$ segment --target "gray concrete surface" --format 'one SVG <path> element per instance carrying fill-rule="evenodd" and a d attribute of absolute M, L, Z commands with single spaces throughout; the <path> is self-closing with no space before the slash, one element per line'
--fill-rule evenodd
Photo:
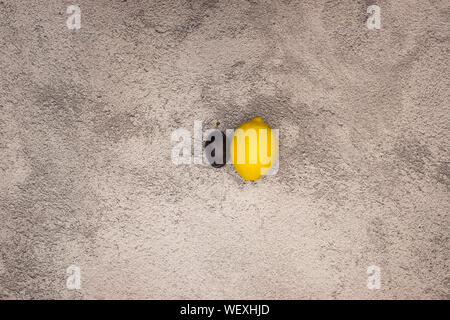
<path fill-rule="evenodd" d="M 450 298 L 449 201 L 449 1 L 98 1 L 77 0 L 82 10 L 81 30 L 68 30 L 66 9 L 73 1 L 0 0 L 0 299 L 208 298 L 335 299 Z M 280 169 L 278 174 L 253 183 L 243 181 L 232 167 L 174 166 L 171 161 L 171 131 L 184 126 L 192 131 L 194 120 L 204 120 L 204 128 L 213 128 L 218 120 L 221 128 L 231 128 L 258 115 L 280 132 Z M 382 30 L 367 30 L 367 6 L 374 4 L 381 6 Z M 81 290 L 66 289 L 66 268 L 73 264 L 81 267 Z M 381 290 L 368 290 L 366 270 L 371 264 L 381 267 Z"/>

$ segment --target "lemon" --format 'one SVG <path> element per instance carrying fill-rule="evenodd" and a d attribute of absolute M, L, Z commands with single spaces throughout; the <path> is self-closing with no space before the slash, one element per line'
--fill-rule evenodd
<path fill-rule="evenodd" d="M 244 123 L 235 129 L 230 148 L 230 153 L 233 164 L 238 173 L 246 180 L 253 181 L 258 180 L 267 173 L 277 160 L 278 148 L 277 136 L 270 126 L 263 121 L 261 117 L 256 117 L 249 121 Z"/>

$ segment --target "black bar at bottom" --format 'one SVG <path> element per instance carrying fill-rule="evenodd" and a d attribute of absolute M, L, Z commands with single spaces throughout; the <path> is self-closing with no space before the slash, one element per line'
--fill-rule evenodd
<path fill-rule="evenodd" d="M 58 315 L 57 309 L 61 308 L 64 313 L 73 316 L 92 316 L 93 308 L 103 316 L 128 317 L 136 312 L 148 319 L 153 319 L 154 315 L 168 319 L 284 319 L 306 317 L 311 314 L 315 316 L 344 315 L 354 314 L 356 309 L 362 317 L 371 316 L 385 317 L 390 312 L 384 307 L 388 306 L 389 310 L 396 309 L 404 315 L 415 315 L 428 309 L 434 311 L 438 307 L 445 308 L 448 304 L 444 301 L 352 301 L 348 300 L 342 301 L 322 301 L 318 300 L 310 301 L 286 300 L 149 300 L 141 301 L 133 300 L 99 301 L 82 300 L 78 301 L 57 300 L 53 301 L 43 300 L 39 301 L 0 301 L 0 309 L 5 312 L 8 308 L 16 316 L 22 313 L 37 315 L 42 314 L 46 316 L 53 314 L 54 316 Z"/>

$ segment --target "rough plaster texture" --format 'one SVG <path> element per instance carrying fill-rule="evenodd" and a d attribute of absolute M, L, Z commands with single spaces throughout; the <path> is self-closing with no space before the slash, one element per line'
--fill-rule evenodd
<path fill-rule="evenodd" d="M 449 1 L 129 1 L 81 0 L 82 29 L 68 31 L 66 9 L 73 1 L 0 0 L 0 299 L 210 298 L 337 299 L 450 298 L 449 191 Z M 278 174 L 253 183 L 243 181 L 232 167 L 174 166 L 171 161 L 171 132 L 181 126 L 193 131 L 194 120 L 202 120 L 205 128 L 232 128 L 258 114 L 280 133 L 280 169 Z M 73 263 L 82 269 L 82 290 L 69 291 L 66 287 L 66 268 Z M 382 30 L 367 30 L 367 6 L 374 4 L 381 6 Z M 368 291 L 366 269 L 372 264 L 382 268 L 382 289 Z"/>

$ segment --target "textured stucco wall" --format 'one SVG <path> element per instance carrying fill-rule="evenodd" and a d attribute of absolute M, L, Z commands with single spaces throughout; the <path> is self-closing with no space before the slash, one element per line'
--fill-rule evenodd
<path fill-rule="evenodd" d="M 114 298 L 364 298 L 450 298 L 449 193 L 449 1 L 115 1 L 0 0 L 0 299 L 44 298 L 93 299 Z M 258 114 L 280 133 L 280 171 L 255 183 L 242 181 L 231 165 L 221 169 L 198 166 L 174 166 L 171 161 L 171 132 L 181 126 L 193 131 L 194 120 L 203 120 L 205 130 L 220 122 L 220 128 L 232 128 Z M 381 6 L 382 30 L 370 30 L 365 26 L 367 6 L 374 4 Z M 82 290 L 66 289 L 66 268 L 75 263 L 82 271 Z M 366 268 L 375 264 L 383 270 L 381 290 L 366 289 Z M 81 30 L 68 30 L 66 7 L 76 2 L 82 9 Z"/>

